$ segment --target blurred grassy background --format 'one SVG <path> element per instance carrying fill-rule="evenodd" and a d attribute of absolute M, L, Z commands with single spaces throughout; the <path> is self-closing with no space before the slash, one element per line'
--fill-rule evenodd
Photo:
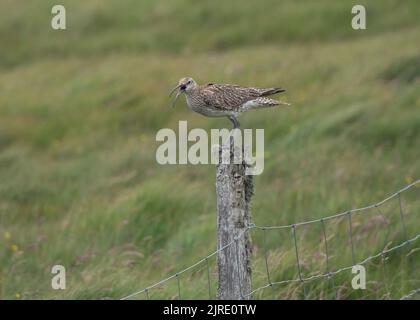
<path fill-rule="evenodd" d="M 253 221 L 259 225 L 281 225 L 329 215 L 343 210 L 376 202 L 420 176 L 420 69 L 418 1 L 356 1 L 367 8 L 367 31 L 354 31 L 351 27 L 351 8 L 355 1 L 206 1 L 178 0 L 174 1 L 122 0 L 60 1 L 67 8 L 67 31 L 53 31 L 50 26 L 52 1 L 25 1 L 1 0 L 0 8 L 0 299 L 80 299 L 119 298 L 153 283 L 187 266 L 215 249 L 215 199 L 213 166 L 159 166 L 155 160 L 157 129 L 168 127 L 177 130 L 179 120 L 189 120 L 189 127 L 222 128 L 231 125 L 226 119 L 207 119 L 191 112 L 181 102 L 176 109 L 169 109 L 168 90 L 183 76 L 192 76 L 199 82 L 226 82 L 264 86 L 280 85 L 288 89 L 287 100 L 293 103 L 292 109 L 271 109 L 244 115 L 240 120 L 244 128 L 265 128 L 265 173 L 255 178 L 256 192 L 253 202 Z M 340 275 L 332 283 L 321 281 L 310 284 L 310 298 L 397 298 L 420 285 L 418 276 L 419 254 L 413 247 L 411 251 L 402 250 L 388 258 L 385 273 L 378 260 L 368 266 L 366 291 L 352 291 L 351 273 Z M 403 241 L 397 202 L 393 201 L 382 210 L 389 223 L 385 225 L 375 210 L 353 218 L 357 260 L 382 250 L 387 227 L 391 246 Z M 272 278 L 277 281 L 298 276 L 289 234 L 270 232 L 268 236 L 269 256 Z M 299 230 L 298 238 L 304 274 L 325 269 L 320 230 L 314 227 Z M 327 226 L 331 250 L 331 270 L 351 263 L 345 220 Z M 200 267 L 181 278 L 183 298 L 206 298 L 207 272 Z M 417 187 L 402 196 L 410 237 L 418 233 L 420 201 Z M 255 233 L 254 238 L 254 285 L 265 283 L 261 234 Z M 67 290 L 51 290 L 51 266 L 62 263 L 67 269 Z M 276 287 L 275 297 L 291 299 L 302 298 L 300 285 Z M 175 282 L 150 292 L 153 298 L 175 298 L 177 291 Z M 215 261 L 211 261 L 213 292 L 216 280 Z M 272 297 L 270 290 L 258 294 L 256 298 Z M 408 269 L 407 254 L 416 263 Z"/>

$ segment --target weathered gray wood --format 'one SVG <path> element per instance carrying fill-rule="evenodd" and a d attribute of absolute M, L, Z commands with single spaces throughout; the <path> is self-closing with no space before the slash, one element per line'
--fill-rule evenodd
<path fill-rule="evenodd" d="M 222 300 L 231 299 L 238 300 L 251 298 L 242 296 L 251 291 L 251 255 L 252 251 L 250 235 L 247 229 L 250 223 L 250 203 L 253 192 L 253 175 L 246 176 L 245 172 L 247 165 L 245 162 L 238 164 L 233 163 L 234 152 L 241 152 L 239 147 L 233 148 L 232 140 L 229 146 L 228 142 L 221 148 L 226 152 L 230 152 L 230 164 L 219 163 L 216 167 L 217 214 L 218 249 L 222 248 L 231 242 L 237 239 L 234 243 L 218 253 L 218 283 L 217 298 Z"/>

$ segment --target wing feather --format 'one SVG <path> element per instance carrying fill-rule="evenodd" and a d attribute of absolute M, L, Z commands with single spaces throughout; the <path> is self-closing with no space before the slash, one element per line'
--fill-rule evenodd
<path fill-rule="evenodd" d="M 204 101 L 206 105 L 222 110 L 226 110 L 229 111 L 238 109 L 242 105 L 247 102 L 263 95 L 269 89 L 265 89 L 242 87 L 237 85 L 225 84 L 208 84 L 207 86 L 203 87 L 201 93 Z"/>

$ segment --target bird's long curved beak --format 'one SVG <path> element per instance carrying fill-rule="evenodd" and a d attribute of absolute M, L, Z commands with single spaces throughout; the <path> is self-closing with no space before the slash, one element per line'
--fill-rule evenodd
<path fill-rule="evenodd" d="M 175 107 L 176 102 L 178 98 L 181 93 L 181 91 L 178 91 L 176 95 L 174 101 L 173 99 L 172 107 Z"/>
<path fill-rule="evenodd" d="M 171 96 L 174 92 L 176 90 L 182 85 L 179 84 L 173 88 L 169 94 L 169 97 L 171 97 Z"/>
<path fill-rule="evenodd" d="M 174 92 L 178 89 L 179 89 L 181 85 L 180 84 L 176 86 L 171 90 L 171 91 L 169 95 L 170 98 Z M 178 91 L 176 95 L 174 101 L 173 99 L 172 107 L 174 107 L 176 103 L 177 99 L 181 93 L 181 91 Z"/>

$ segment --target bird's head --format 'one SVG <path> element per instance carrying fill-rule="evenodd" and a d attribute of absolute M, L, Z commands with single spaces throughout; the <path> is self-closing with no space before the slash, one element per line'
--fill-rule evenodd
<path fill-rule="evenodd" d="M 197 85 L 197 83 L 190 77 L 185 77 L 180 79 L 177 86 L 173 88 L 171 92 L 170 93 L 170 97 L 177 89 L 177 93 L 172 105 L 174 107 L 177 100 L 177 99 L 181 93 L 188 93 L 192 91 Z"/>

